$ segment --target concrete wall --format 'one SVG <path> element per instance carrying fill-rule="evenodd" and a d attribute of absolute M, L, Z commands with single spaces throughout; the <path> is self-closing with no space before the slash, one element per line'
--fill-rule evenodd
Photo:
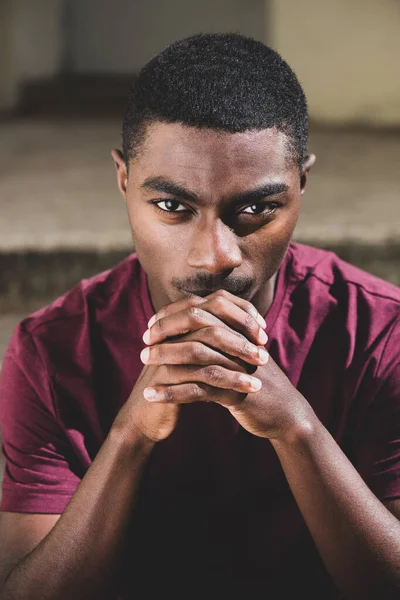
<path fill-rule="evenodd" d="M 308 98 L 311 117 L 316 120 L 332 123 L 354 122 L 381 125 L 400 125 L 400 0 L 271 0 L 272 34 L 272 43 L 295 70 L 303 84 Z"/>
<path fill-rule="evenodd" d="M 262 40 L 265 38 L 265 0 L 131 0 L 70 0 L 68 10 L 69 54 L 69 63 L 71 70 L 79 72 L 128 73 L 136 71 L 155 54 L 171 42 L 189 35 L 201 32 L 230 31 L 238 31 Z"/>

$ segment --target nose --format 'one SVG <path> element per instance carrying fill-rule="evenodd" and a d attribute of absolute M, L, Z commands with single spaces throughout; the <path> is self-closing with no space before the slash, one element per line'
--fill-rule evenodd
<path fill-rule="evenodd" d="M 236 268 L 242 264 L 242 257 L 235 233 L 218 218 L 212 224 L 208 223 L 204 223 L 195 229 L 190 248 L 188 259 L 189 266 L 194 268 L 201 269 L 217 274 Z"/>

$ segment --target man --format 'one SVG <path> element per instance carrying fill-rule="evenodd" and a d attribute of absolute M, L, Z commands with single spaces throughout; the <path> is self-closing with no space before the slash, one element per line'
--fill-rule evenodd
<path fill-rule="evenodd" d="M 119 189 L 125 199 L 136 252 L 110 270 L 81 283 L 51 305 L 25 319 L 14 332 L 3 364 L 0 413 L 6 463 L 0 529 L 1 599 L 137 598 L 183 593 L 190 598 L 199 591 L 220 599 L 238 591 L 247 597 L 368 598 L 399 598 L 400 589 L 400 382 L 399 342 L 400 290 L 340 260 L 332 253 L 291 242 L 308 176 L 315 157 L 307 154 L 307 107 L 303 91 L 293 72 L 277 53 L 260 43 L 236 34 L 198 35 L 172 44 L 145 66 L 133 86 L 123 126 L 123 152 L 113 150 Z"/>

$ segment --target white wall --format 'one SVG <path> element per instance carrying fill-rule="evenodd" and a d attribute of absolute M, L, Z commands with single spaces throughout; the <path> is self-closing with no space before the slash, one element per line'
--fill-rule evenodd
<path fill-rule="evenodd" d="M 309 103 L 311 118 L 332 123 L 352 122 L 387 125 L 400 124 L 400 0 L 271 0 L 273 45 L 296 71 L 305 88 Z"/>
<path fill-rule="evenodd" d="M 70 0 L 69 11 L 69 63 L 73 70 L 79 72 L 128 73 L 137 71 L 143 64 L 167 45 L 176 40 L 198 32 L 238 31 L 262 40 L 265 36 L 265 0 Z"/>

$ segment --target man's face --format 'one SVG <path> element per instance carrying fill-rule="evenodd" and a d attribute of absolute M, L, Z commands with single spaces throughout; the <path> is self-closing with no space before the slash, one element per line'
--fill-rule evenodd
<path fill-rule="evenodd" d="M 119 187 L 125 198 L 136 251 L 142 266 L 147 274 L 152 300 L 156 310 L 193 293 L 204 296 L 219 288 L 223 288 L 262 307 L 262 297 L 271 285 L 285 255 L 298 218 L 301 194 L 304 190 L 305 176 L 302 181 L 298 165 L 290 158 L 286 135 L 273 129 L 234 134 L 208 129 L 199 129 L 176 123 L 153 123 L 147 130 L 146 137 L 136 158 L 130 163 L 128 176 L 121 156 L 114 151 L 113 156 L 117 167 Z"/>

